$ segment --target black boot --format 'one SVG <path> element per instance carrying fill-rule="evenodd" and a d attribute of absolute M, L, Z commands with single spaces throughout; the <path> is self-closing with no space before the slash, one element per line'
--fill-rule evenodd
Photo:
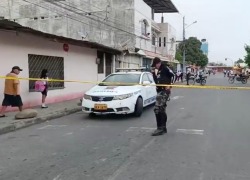
<path fill-rule="evenodd" d="M 167 133 L 167 127 L 163 127 L 163 132 L 166 133 Z"/>
<path fill-rule="evenodd" d="M 152 134 L 152 136 L 159 136 L 164 134 L 164 132 L 163 128 L 157 128 Z"/>

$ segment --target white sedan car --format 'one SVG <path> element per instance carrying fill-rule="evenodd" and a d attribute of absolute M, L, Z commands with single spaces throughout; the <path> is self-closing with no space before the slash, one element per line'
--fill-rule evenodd
<path fill-rule="evenodd" d="M 114 73 L 106 77 L 102 82 L 105 82 L 109 84 L 101 83 L 95 86 L 85 93 L 84 97 L 82 101 L 82 111 L 90 115 L 101 114 L 129 114 L 133 113 L 136 117 L 140 117 L 143 111 L 143 107 L 150 105 L 155 103 L 157 94 L 154 80 L 152 74 L 148 72 L 117 72 L 119 73 Z M 139 85 L 127 85 L 124 83 L 135 83 Z M 118 85 L 114 83 L 123 83 L 126 85 Z"/>

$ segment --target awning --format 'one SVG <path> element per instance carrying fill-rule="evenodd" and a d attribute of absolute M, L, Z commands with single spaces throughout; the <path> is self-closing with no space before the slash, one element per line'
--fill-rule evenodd
<path fill-rule="evenodd" d="M 154 9 L 154 13 L 177 13 L 179 12 L 175 6 L 172 2 L 171 0 L 144 0 L 145 3 L 153 9 Z"/>

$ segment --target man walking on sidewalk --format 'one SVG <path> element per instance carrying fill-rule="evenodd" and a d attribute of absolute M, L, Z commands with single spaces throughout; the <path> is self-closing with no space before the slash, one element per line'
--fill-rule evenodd
<path fill-rule="evenodd" d="M 154 112 L 156 117 L 157 129 L 153 132 L 152 136 L 157 136 L 162 135 L 165 133 L 167 133 L 167 126 L 166 128 L 167 118 L 166 109 L 167 105 L 167 101 L 170 94 L 170 86 L 166 87 L 162 87 L 158 86 L 160 87 L 156 87 L 157 92 L 156 103 L 154 108 Z M 155 83 L 158 84 L 171 85 L 172 78 L 175 76 L 173 72 L 166 66 L 162 64 L 160 59 L 156 57 L 153 61 L 152 68 L 156 68 L 158 71 L 156 75 L 155 72 L 152 72 L 153 76 L 156 81 Z"/>
<path fill-rule="evenodd" d="M 17 107 L 19 108 L 19 111 L 22 111 L 22 107 L 23 105 L 22 100 L 20 94 L 20 81 L 17 79 L 5 79 L 4 97 L 2 104 L 2 108 L 0 112 L 0 118 L 5 117 L 6 117 L 4 113 L 8 106 Z M 18 74 L 23 70 L 19 67 L 17 66 L 15 66 L 11 69 L 13 70 L 5 76 L 7 77 L 14 78 L 18 78 Z"/>

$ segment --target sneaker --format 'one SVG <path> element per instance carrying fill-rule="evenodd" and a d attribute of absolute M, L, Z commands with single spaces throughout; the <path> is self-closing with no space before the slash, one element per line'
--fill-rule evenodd
<path fill-rule="evenodd" d="M 164 134 L 164 133 L 163 129 L 156 129 L 152 134 L 152 136 L 159 136 Z"/>
<path fill-rule="evenodd" d="M 44 105 L 42 105 L 41 108 L 48 108 L 48 106 Z"/>

